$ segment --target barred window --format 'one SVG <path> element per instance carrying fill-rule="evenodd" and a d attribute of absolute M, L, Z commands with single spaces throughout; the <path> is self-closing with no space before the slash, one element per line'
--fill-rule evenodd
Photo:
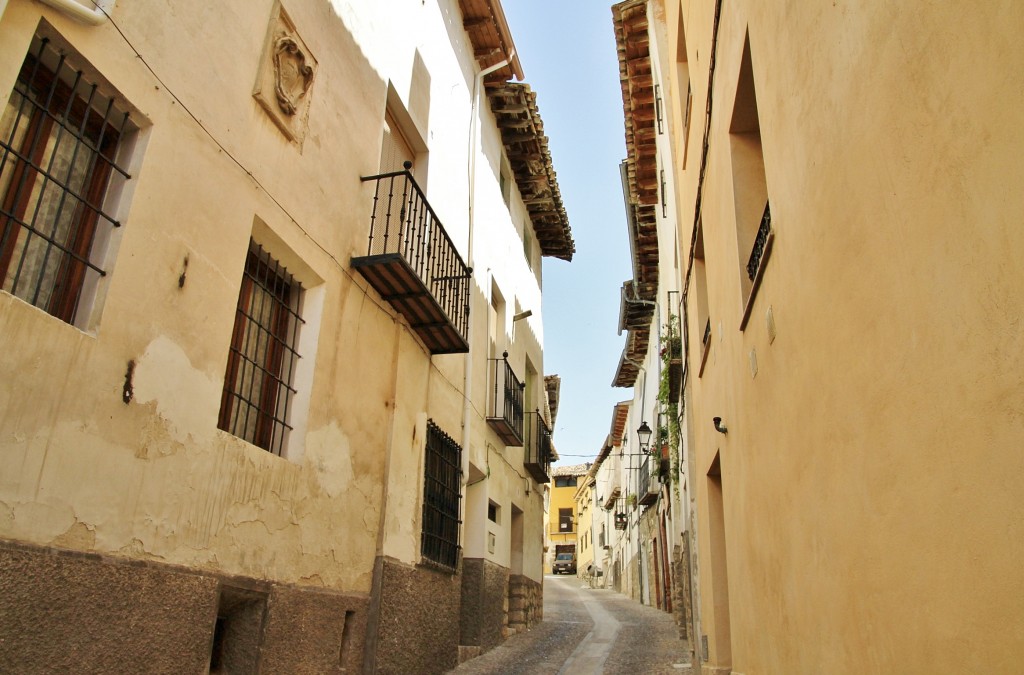
<path fill-rule="evenodd" d="M 457 566 L 459 551 L 459 512 L 461 465 L 461 446 L 431 421 L 427 423 L 422 537 L 421 542 L 421 553 L 424 559 L 434 562 L 454 572 Z"/>
<path fill-rule="evenodd" d="M 65 322 L 75 323 L 84 288 L 93 285 L 106 273 L 97 263 L 103 252 L 92 250 L 119 224 L 103 205 L 111 181 L 131 178 L 116 162 L 120 142 L 132 126 L 127 112 L 68 62 L 68 56 L 55 50 L 48 39 L 35 36 L 0 120 L 0 280 L 2 289 L 42 309 Z"/>
<path fill-rule="evenodd" d="M 291 428 L 288 422 L 291 403 L 294 395 L 293 378 L 300 357 L 297 350 L 302 294 L 301 286 L 284 267 L 251 239 L 250 246 L 240 289 L 226 372 L 218 427 L 275 454 L 281 455 Z"/>

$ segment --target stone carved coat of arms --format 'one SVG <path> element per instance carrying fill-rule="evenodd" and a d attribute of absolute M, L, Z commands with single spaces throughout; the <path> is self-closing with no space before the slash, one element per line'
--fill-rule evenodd
<path fill-rule="evenodd" d="M 279 2 L 274 5 L 253 95 L 268 115 L 289 140 L 301 145 L 305 135 L 312 88 L 318 63 L 304 43 L 291 19 Z"/>
<path fill-rule="evenodd" d="M 273 60 L 275 79 L 275 90 L 279 106 L 284 113 L 291 116 L 296 114 L 301 99 L 305 96 L 312 84 L 313 80 L 314 70 L 307 62 L 306 56 L 301 47 L 295 39 L 285 34 L 275 39 Z"/>

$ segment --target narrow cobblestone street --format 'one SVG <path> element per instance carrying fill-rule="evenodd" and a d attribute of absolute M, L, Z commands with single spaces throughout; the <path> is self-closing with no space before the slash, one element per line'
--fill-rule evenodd
<path fill-rule="evenodd" d="M 669 614 L 638 603 L 614 591 L 588 588 L 576 578 L 547 575 L 544 581 L 544 621 L 528 632 L 510 637 L 504 644 L 454 669 L 452 673 L 481 675 L 488 674 L 629 674 L 643 673 L 691 675 L 689 648 L 685 641 L 678 639 L 677 627 Z"/>

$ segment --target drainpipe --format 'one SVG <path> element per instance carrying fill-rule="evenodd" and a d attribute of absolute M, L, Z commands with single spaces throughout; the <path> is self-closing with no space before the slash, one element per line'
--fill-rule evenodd
<path fill-rule="evenodd" d="M 483 85 L 483 78 L 508 66 L 515 54 L 514 48 L 507 57 L 493 66 L 489 66 L 478 73 L 473 81 L 473 99 L 469 122 L 469 236 L 466 253 L 466 264 L 471 270 L 473 267 L 473 227 L 476 209 L 476 137 L 478 126 L 476 121 L 479 116 L 480 100 L 480 89 Z M 465 401 L 462 414 L 462 446 L 467 452 L 467 462 L 469 455 L 469 426 L 471 405 L 470 398 L 473 381 L 471 356 L 473 352 L 473 329 L 471 324 L 467 338 L 470 343 L 470 350 L 466 352 L 466 375 L 462 390 Z"/>
<path fill-rule="evenodd" d="M 95 26 L 105 22 L 113 8 L 116 0 L 91 0 L 91 4 L 95 5 L 95 9 L 89 9 L 75 0 L 40 0 L 43 2 L 82 23 Z M 2 7 L 0 7 L 0 14 L 2 14 Z"/>
<path fill-rule="evenodd" d="M 469 233 L 466 254 L 466 264 L 470 270 L 470 284 L 472 284 L 473 254 L 473 220 L 475 216 L 476 196 L 476 152 L 477 148 L 476 137 L 478 126 L 480 89 L 483 85 L 483 78 L 509 65 L 515 55 L 514 48 L 505 59 L 480 71 L 473 80 L 473 99 L 471 105 L 469 124 L 469 157 L 467 178 L 469 183 Z M 473 327 L 470 321 L 466 338 L 469 343 L 469 349 L 466 353 L 465 368 L 466 372 L 462 387 L 463 394 L 462 423 L 462 473 L 469 481 L 469 454 L 470 426 L 472 408 L 473 376 Z M 465 510 L 468 506 L 469 494 L 461 501 L 463 523 L 466 519 Z M 472 287 L 469 293 L 472 297 Z M 491 293 L 488 287 L 487 294 Z"/>

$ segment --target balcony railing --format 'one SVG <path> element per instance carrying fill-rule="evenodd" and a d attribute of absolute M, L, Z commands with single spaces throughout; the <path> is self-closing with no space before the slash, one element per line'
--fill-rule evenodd
<path fill-rule="evenodd" d="M 552 453 L 551 433 L 543 417 L 539 411 L 525 413 L 524 467 L 538 483 L 550 483 L 550 468 Z"/>
<path fill-rule="evenodd" d="M 660 485 L 657 480 L 653 479 L 651 472 L 652 456 L 645 456 L 639 470 L 638 503 L 642 505 L 650 505 L 656 502 L 660 489 Z M 657 461 L 656 457 L 653 461 Z"/>
<path fill-rule="evenodd" d="M 468 330 L 471 271 L 465 264 L 409 170 L 412 164 L 406 163 L 406 170 L 361 178 L 365 182 L 375 182 L 367 256 L 352 258 L 352 264 L 382 296 L 404 316 L 433 353 L 463 353 L 468 351 Z"/>
<path fill-rule="evenodd" d="M 519 381 L 508 362 L 507 350 L 500 359 L 489 359 L 489 374 L 491 385 L 488 395 L 487 421 L 507 446 L 523 446 L 524 413 L 523 409 L 524 393 L 524 384 Z"/>
<path fill-rule="evenodd" d="M 755 278 L 759 269 L 771 229 L 771 223 L 770 204 L 766 202 L 761 222 L 755 238 L 750 257 L 746 267 L 749 278 L 752 282 Z"/>

